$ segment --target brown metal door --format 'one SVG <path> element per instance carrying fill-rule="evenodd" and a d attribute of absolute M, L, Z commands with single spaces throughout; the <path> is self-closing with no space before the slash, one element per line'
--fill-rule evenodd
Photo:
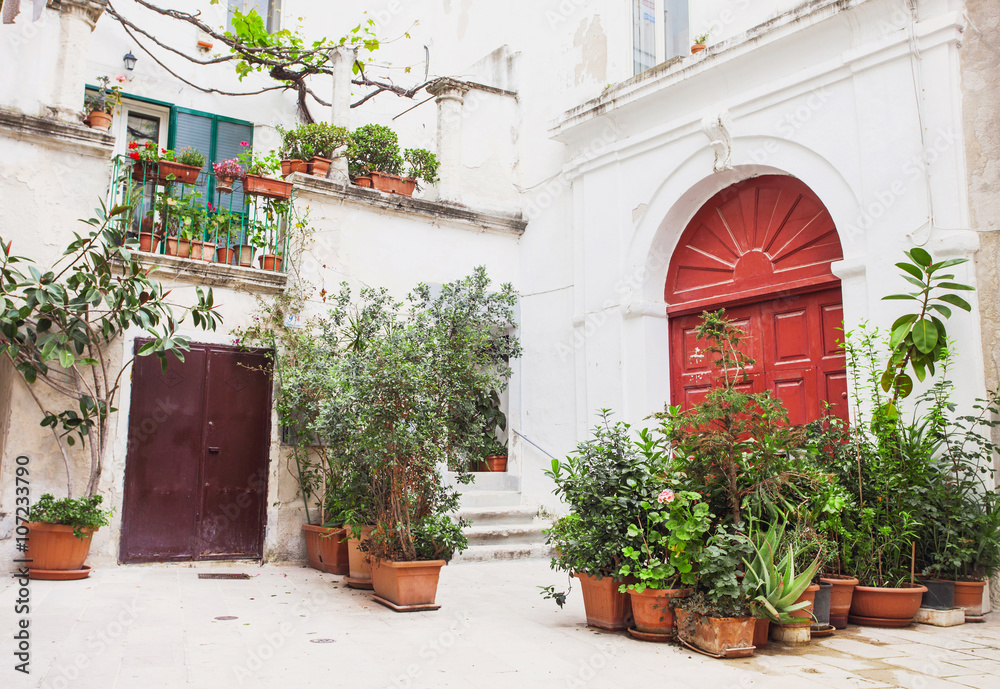
<path fill-rule="evenodd" d="M 141 357 L 134 363 L 125 482 L 120 560 L 127 563 L 220 558 L 258 558 L 262 556 L 267 471 L 270 429 L 270 375 L 266 357 L 260 353 L 248 353 L 222 346 L 193 344 L 183 363 L 170 355 L 168 370 L 164 374 L 156 357 Z M 137 349 L 146 341 L 136 340 Z"/>

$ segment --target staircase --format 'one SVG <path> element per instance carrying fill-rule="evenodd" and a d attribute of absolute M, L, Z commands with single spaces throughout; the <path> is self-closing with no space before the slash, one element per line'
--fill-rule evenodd
<path fill-rule="evenodd" d="M 454 558 L 454 562 L 476 562 L 550 557 L 550 548 L 545 545 L 543 531 L 551 526 L 551 519 L 539 517 L 537 507 L 522 505 L 518 478 L 507 474 L 477 474 L 476 482 L 469 486 L 457 486 L 462 493 L 461 508 L 457 515 L 472 523 L 463 531 L 469 542 L 469 548 Z"/>

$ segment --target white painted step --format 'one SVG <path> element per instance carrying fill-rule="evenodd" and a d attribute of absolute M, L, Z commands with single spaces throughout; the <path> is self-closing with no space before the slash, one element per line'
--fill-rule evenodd
<path fill-rule="evenodd" d="M 549 528 L 546 524 L 540 522 L 536 524 L 516 525 L 495 525 L 473 526 L 466 528 L 463 532 L 471 545 L 536 545 L 544 543 L 545 538 L 542 532 L 542 528 Z"/>
<path fill-rule="evenodd" d="M 493 507 L 519 507 L 521 503 L 521 495 L 517 492 L 502 490 L 467 490 L 468 487 L 462 487 L 461 506 L 462 510 Z"/>
<path fill-rule="evenodd" d="M 533 522 L 538 516 L 538 509 L 531 506 L 518 505 L 506 507 L 482 507 L 463 509 L 459 510 L 458 515 L 470 522 L 472 526 L 511 524 L 525 524 Z"/>
<path fill-rule="evenodd" d="M 528 545 L 524 544 L 508 544 L 506 545 L 477 545 L 471 546 L 453 559 L 453 563 L 496 561 L 519 559 L 551 558 L 551 549 L 543 544 Z"/>

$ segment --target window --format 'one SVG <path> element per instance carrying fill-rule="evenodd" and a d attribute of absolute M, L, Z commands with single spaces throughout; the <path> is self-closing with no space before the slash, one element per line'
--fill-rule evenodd
<path fill-rule="evenodd" d="M 268 33 L 274 33 L 280 30 L 280 22 L 281 0 L 228 0 L 227 25 L 227 30 L 232 31 L 232 18 L 236 8 L 244 14 L 248 14 L 255 9 L 264 21 Z"/>
<path fill-rule="evenodd" d="M 633 0 L 633 52 L 634 74 L 639 74 L 669 59 L 686 53 L 690 45 L 690 36 L 688 0 Z"/>
<path fill-rule="evenodd" d="M 241 142 L 252 143 L 253 125 L 247 122 L 184 108 L 174 107 L 171 113 L 170 132 L 170 148 L 177 150 L 187 147 L 192 147 L 202 152 L 206 157 L 205 171 L 211 173 L 213 163 L 229 158 L 234 158 L 244 151 Z M 198 191 L 207 199 L 216 202 L 214 190 L 215 180 L 213 174 L 206 174 L 199 178 Z M 243 207 L 244 197 L 240 189 L 227 196 L 227 201 L 234 212 Z"/>

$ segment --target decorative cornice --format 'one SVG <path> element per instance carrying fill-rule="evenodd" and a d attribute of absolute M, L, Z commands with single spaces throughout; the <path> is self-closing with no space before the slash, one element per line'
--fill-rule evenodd
<path fill-rule="evenodd" d="M 62 14 L 69 14 L 77 16 L 83 19 L 89 23 L 92 31 L 95 27 L 97 22 L 107 7 L 107 0 L 48 0 L 47 7 L 56 10 Z"/>
<path fill-rule="evenodd" d="M 114 138 L 108 133 L 79 124 L 68 123 L 56 119 L 33 116 L 7 109 L 0 108 L 0 135 L 18 140 L 27 140 L 63 151 L 70 149 L 86 155 L 110 159 L 113 152 Z"/>
<path fill-rule="evenodd" d="M 471 86 L 465 82 L 449 77 L 442 77 L 434 81 L 426 87 L 427 92 L 434 96 L 439 100 L 451 98 L 463 99 L 465 94 L 470 90 Z"/>
<path fill-rule="evenodd" d="M 288 179 L 295 183 L 297 197 L 310 194 L 329 198 L 340 202 L 363 206 L 379 211 L 410 215 L 417 219 L 433 222 L 452 224 L 479 231 L 487 230 L 519 236 L 524 233 L 527 223 L 520 213 L 515 214 L 492 211 L 479 211 L 443 203 L 390 194 L 349 184 L 342 184 L 332 180 L 297 173 Z"/>

